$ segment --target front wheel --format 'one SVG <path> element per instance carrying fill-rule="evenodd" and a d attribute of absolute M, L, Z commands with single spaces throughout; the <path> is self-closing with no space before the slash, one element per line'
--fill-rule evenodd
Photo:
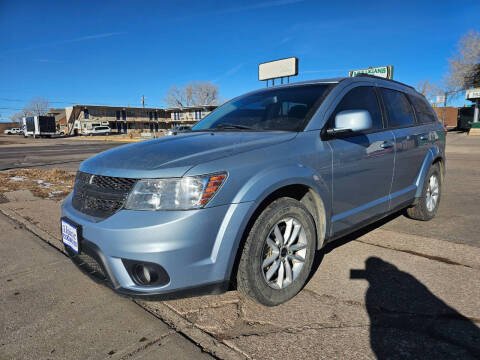
<path fill-rule="evenodd" d="M 316 235 L 314 221 L 306 207 L 298 201 L 290 198 L 280 198 L 272 203 L 258 216 L 249 233 L 244 246 L 238 266 L 237 279 L 237 288 L 241 292 L 260 303 L 267 306 L 275 306 L 287 301 L 296 295 L 303 287 L 310 273 L 315 253 Z"/>
<path fill-rule="evenodd" d="M 407 216 L 413 219 L 423 221 L 431 220 L 437 213 L 441 198 L 442 183 L 442 179 L 439 166 L 435 164 L 431 166 L 425 180 L 421 196 L 416 205 L 407 209 Z"/>

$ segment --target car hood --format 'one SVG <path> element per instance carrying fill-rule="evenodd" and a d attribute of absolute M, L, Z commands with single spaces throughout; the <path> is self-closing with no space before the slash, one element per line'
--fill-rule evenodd
<path fill-rule="evenodd" d="M 220 132 L 194 132 L 148 141 L 142 141 L 134 144 L 126 145 L 100 153 L 83 162 L 80 167 L 80 171 L 101 175 L 136 178 L 161 177 L 181 177 L 192 167 L 199 164 L 268 146 L 293 139 L 297 133 L 287 132 Z"/>

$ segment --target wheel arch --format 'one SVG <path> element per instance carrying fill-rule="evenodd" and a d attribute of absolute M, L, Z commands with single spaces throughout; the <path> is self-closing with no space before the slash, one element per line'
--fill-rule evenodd
<path fill-rule="evenodd" d="M 329 211 L 324 200 L 326 195 L 321 193 L 314 186 L 305 182 L 292 182 L 290 183 L 281 183 L 269 189 L 255 203 L 255 205 L 242 232 L 239 243 L 234 252 L 232 252 L 234 259 L 230 273 L 230 279 L 233 284 L 236 280 L 236 276 L 240 257 L 245 241 L 255 221 L 264 209 L 275 200 L 284 197 L 292 198 L 301 202 L 308 210 L 312 216 L 315 224 L 316 236 L 316 249 L 320 249 L 325 243 L 328 232 L 329 225 L 328 221 L 329 217 L 327 215 Z"/>
<path fill-rule="evenodd" d="M 445 175 L 445 159 L 440 150 L 437 146 L 430 148 L 423 162 L 418 176 L 415 185 L 416 183 L 417 190 L 416 188 L 415 198 L 421 197 L 425 179 L 431 166 L 438 164 L 440 168 L 441 178 L 442 183 Z"/>

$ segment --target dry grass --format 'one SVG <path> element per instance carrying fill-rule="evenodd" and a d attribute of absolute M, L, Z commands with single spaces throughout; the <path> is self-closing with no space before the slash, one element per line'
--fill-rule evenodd
<path fill-rule="evenodd" d="M 0 194 L 7 192 L 18 190 L 29 190 L 36 196 L 42 198 L 50 198 L 57 199 L 62 198 L 72 191 L 75 178 L 75 173 L 66 171 L 61 169 L 41 170 L 43 169 L 21 169 L 2 172 L 0 172 Z"/>

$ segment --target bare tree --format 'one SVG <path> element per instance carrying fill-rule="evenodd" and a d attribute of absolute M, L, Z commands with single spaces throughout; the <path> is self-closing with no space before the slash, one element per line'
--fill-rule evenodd
<path fill-rule="evenodd" d="M 23 117 L 31 116 L 33 115 L 32 113 L 25 109 L 21 111 L 13 114 L 10 117 L 11 122 L 15 123 L 16 122 L 21 123 Z"/>
<path fill-rule="evenodd" d="M 217 105 L 219 98 L 219 90 L 217 86 L 209 82 L 191 82 L 182 87 L 172 86 L 168 92 L 164 100 L 167 106 L 176 107 L 201 106 L 204 105 Z"/>
<path fill-rule="evenodd" d="M 217 86 L 209 82 L 200 82 L 198 83 L 194 83 L 194 99 L 195 105 L 217 105 L 219 98 L 219 90 Z"/>
<path fill-rule="evenodd" d="M 35 116 L 44 115 L 48 112 L 49 103 L 47 99 L 40 97 L 34 97 L 29 103 L 23 111 L 26 112 L 30 113 Z"/>
<path fill-rule="evenodd" d="M 453 91 L 461 91 L 474 86 L 475 80 L 478 76 L 480 60 L 480 34 L 476 31 L 470 30 L 460 38 L 457 44 L 457 50 L 453 57 L 448 59 L 449 65 L 449 70 L 445 79 L 447 87 Z"/>
<path fill-rule="evenodd" d="M 418 92 L 425 96 L 428 100 L 429 99 L 436 95 L 439 95 L 440 92 L 438 84 L 434 83 L 429 79 L 425 79 L 427 80 L 420 81 L 418 82 L 416 87 Z"/>

